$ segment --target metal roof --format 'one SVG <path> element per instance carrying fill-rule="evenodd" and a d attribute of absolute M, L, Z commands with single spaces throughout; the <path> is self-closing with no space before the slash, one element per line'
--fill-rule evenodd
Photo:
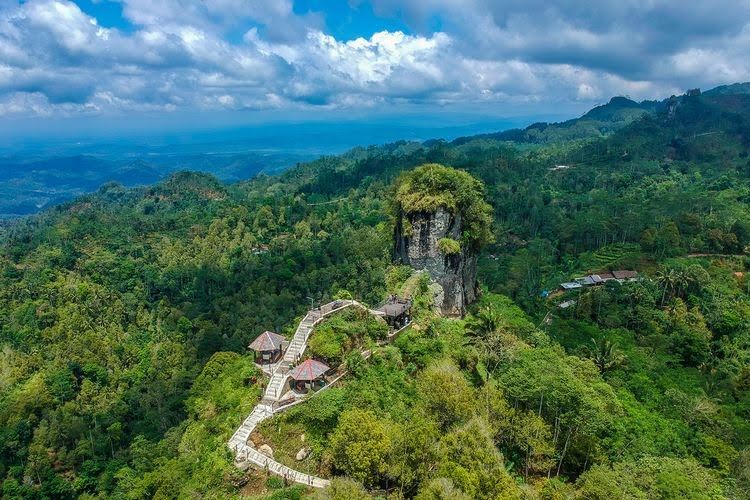
<path fill-rule="evenodd" d="M 250 349 L 257 351 L 272 351 L 279 350 L 285 340 L 283 336 L 269 331 L 265 331 L 252 342 L 249 346 Z"/>
<path fill-rule="evenodd" d="M 307 359 L 293 369 L 290 373 L 291 378 L 295 380 L 310 381 L 317 379 L 327 372 L 331 368 L 323 363 L 312 359 Z"/>
<path fill-rule="evenodd" d="M 561 287 L 565 289 L 575 289 L 583 287 L 580 283 L 576 282 L 566 282 L 561 284 Z"/>
<path fill-rule="evenodd" d="M 574 281 L 582 285 L 592 285 L 596 283 L 592 276 L 588 275 L 583 277 L 578 278 L 574 278 Z"/>

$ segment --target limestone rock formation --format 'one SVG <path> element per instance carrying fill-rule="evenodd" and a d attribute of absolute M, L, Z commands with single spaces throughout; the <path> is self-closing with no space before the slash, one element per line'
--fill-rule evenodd
<path fill-rule="evenodd" d="M 457 252 L 444 248 L 452 242 L 461 241 L 462 223 L 460 214 L 453 214 L 441 207 L 432 212 L 421 212 L 406 214 L 397 223 L 395 239 L 395 260 L 419 270 L 426 271 L 434 283 L 442 289 L 435 293 L 436 305 L 444 315 L 464 315 L 466 306 L 474 301 L 477 295 L 478 287 L 476 274 L 477 270 L 477 255 L 469 250 L 462 249 Z"/>
<path fill-rule="evenodd" d="M 484 185 L 467 172 L 436 164 L 425 164 L 400 176 L 396 187 L 395 208 L 396 223 L 394 245 L 394 260 L 398 262 L 428 273 L 433 283 L 435 304 L 444 315 L 464 315 L 467 306 L 475 300 L 478 292 L 477 275 L 477 258 L 480 248 L 492 240 L 492 209 L 484 200 Z"/>

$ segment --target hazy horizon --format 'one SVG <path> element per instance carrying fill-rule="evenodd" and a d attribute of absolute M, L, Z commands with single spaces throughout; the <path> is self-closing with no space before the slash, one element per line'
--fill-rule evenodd
<path fill-rule="evenodd" d="M 18 125 L 0 139 L 3 156 L 33 154 L 39 156 L 66 154 L 94 154 L 113 155 L 108 147 L 115 146 L 118 153 L 143 154 L 148 148 L 153 154 L 170 147 L 183 147 L 207 153 L 231 152 L 240 149 L 258 150 L 265 149 L 274 150 L 283 149 L 302 150 L 324 154 L 342 152 L 353 147 L 375 145 L 404 140 L 421 141 L 435 139 L 451 140 L 461 136 L 498 132 L 514 128 L 522 128 L 538 121 L 561 121 L 576 117 L 567 115 L 545 115 L 504 118 L 452 116 L 440 122 L 434 117 L 403 117 L 391 116 L 371 118 L 350 118 L 288 121 L 272 120 L 263 123 L 222 121 L 209 126 L 198 120 L 182 123 L 172 120 L 160 125 L 151 124 L 144 128 L 128 123 L 125 128 L 105 126 L 112 123 L 109 118 L 98 118 L 96 122 L 62 121 L 66 126 L 46 123 L 47 130 L 41 130 L 33 121 L 26 126 Z"/>
<path fill-rule="evenodd" d="M 663 98 L 693 87 L 709 88 L 721 84 L 750 80 L 748 23 L 750 6 L 742 1 L 680 3 L 670 0 L 643 5 L 638 2 L 528 2 L 345 0 L 261 0 L 252 2 L 177 0 L 155 2 L 139 0 L 0 0 L 0 148 L 51 141 L 141 137 L 157 143 L 160 137 L 201 135 L 200 131 L 258 128 L 268 123 L 300 129 L 329 124 L 365 124 L 396 121 L 406 138 L 430 138 L 435 136 L 492 131 L 530 123 L 573 118 L 614 96 L 626 95 L 638 100 Z M 380 132 L 355 136 L 365 144 L 398 139 L 398 135 Z"/>
<path fill-rule="evenodd" d="M 152 183 L 177 170 L 206 171 L 227 182 L 278 171 L 316 157 L 395 142 L 456 138 L 573 119 L 619 95 L 638 101 L 660 100 L 695 87 L 706 88 L 749 80 L 750 5 L 741 0 L 683 3 L 672 0 L 653 2 L 543 2 L 340 0 L 0 0 L 0 196 L 0 214 L 28 214 L 94 190 L 104 182 L 116 181 L 128 186 Z M 614 124 L 592 125 L 577 137 L 593 132 L 605 135 L 628 121 L 627 117 Z"/>

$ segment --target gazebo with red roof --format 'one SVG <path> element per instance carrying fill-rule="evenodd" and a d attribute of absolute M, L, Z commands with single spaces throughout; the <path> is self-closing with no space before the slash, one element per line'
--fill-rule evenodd
<path fill-rule="evenodd" d="M 292 387 L 295 391 L 302 392 L 306 392 L 312 389 L 321 388 L 325 383 L 324 375 L 330 370 L 330 367 L 323 363 L 312 359 L 307 359 L 294 368 L 290 373 Z"/>
<path fill-rule="evenodd" d="M 283 336 L 269 331 L 265 331 L 252 342 L 248 347 L 256 352 L 260 355 L 260 362 L 272 363 L 280 358 L 282 351 L 283 345 L 286 340 Z"/>

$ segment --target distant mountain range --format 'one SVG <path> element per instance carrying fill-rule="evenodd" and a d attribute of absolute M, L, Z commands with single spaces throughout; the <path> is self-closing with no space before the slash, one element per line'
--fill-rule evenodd
<path fill-rule="evenodd" d="M 18 157 L 0 158 L 0 217 L 11 217 L 31 214 L 89 192 L 95 191 L 104 184 L 110 182 L 118 183 L 128 187 L 153 184 L 177 171 L 192 170 L 208 172 L 225 181 L 231 182 L 253 177 L 261 172 L 276 173 L 299 162 L 315 158 L 312 153 L 251 152 L 247 153 L 168 155 L 130 158 L 119 160 L 84 154 L 71 156 L 56 156 L 48 158 L 30 158 Z"/>
<path fill-rule="evenodd" d="M 645 115 L 654 113 L 661 109 L 665 106 L 666 101 L 649 101 L 637 102 L 625 97 L 619 96 L 613 98 L 606 104 L 595 107 L 579 118 L 573 119 L 558 123 L 537 122 L 523 129 L 513 129 L 495 133 L 462 138 L 458 141 L 466 142 L 481 137 L 523 144 L 545 144 L 575 140 L 589 140 L 604 137 L 620 129 Z"/>
<path fill-rule="evenodd" d="M 242 142 L 238 142 L 224 151 L 218 146 L 219 153 L 198 151 L 189 145 L 157 148 L 152 151 L 142 149 L 130 153 L 119 147 L 109 150 L 100 148 L 77 154 L 56 154 L 44 156 L 30 156 L 26 153 L 18 153 L 0 159 L 0 219 L 31 214 L 89 192 L 93 192 L 105 183 L 114 182 L 127 186 L 150 185 L 177 171 L 186 170 L 208 172 L 223 181 L 231 182 L 251 178 L 262 172 L 270 174 L 278 173 L 298 163 L 310 160 L 322 154 L 306 144 L 300 149 L 285 150 L 275 143 L 272 150 L 259 149 L 244 151 L 236 146 Z M 579 142 L 583 144 L 612 135 L 647 116 L 655 116 L 677 105 L 676 96 L 659 101 L 636 102 L 626 97 L 618 96 L 577 118 L 557 123 L 537 122 L 523 129 L 512 129 L 499 132 L 461 137 L 452 141 L 452 145 L 459 145 L 482 139 L 511 142 L 522 149 L 565 142 Z M 735 109 L 747 112 L 745 100 L 750 96 L 750 83 L 735 83 L 714 88 L 701 94 L 705 101 L 716 104 L 725 111 Z M 426 141 L 420 144 L 428 146 L 435 141 Z M 347 154 L 356 155 L 360 147 Z"/>

